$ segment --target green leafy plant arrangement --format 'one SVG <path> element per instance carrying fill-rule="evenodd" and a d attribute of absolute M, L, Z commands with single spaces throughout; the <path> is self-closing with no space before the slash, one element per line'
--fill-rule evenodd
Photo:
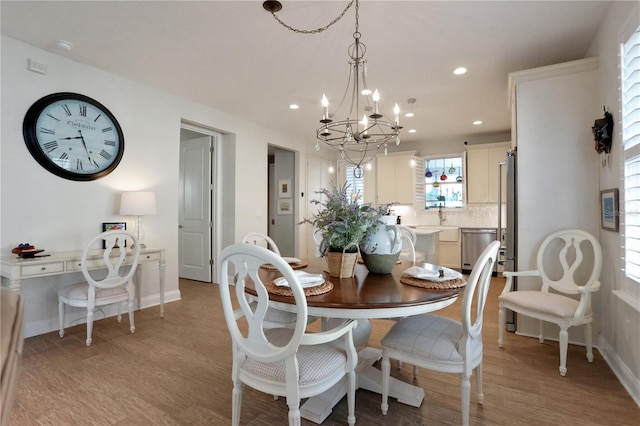
<path fill-rule="evenodd" d="M 348 194 L 349 185 L 345 182 L 340 188 L 333 183 L 331 190 L 324 188 L 314 193 L 326 196 L 324 202 L 317 199 L 310 200 L 312 204 L 324 206 L 310 219 L 304 219 L 300 224 L 307 223 L 312 224 L 323 238 L 318 251 L 324 256 L 328 252 L 355 252 L 362 241 L 381 224 L 379 217 L 389 212 L 389 205 L 385 205 L 375 208 L 366 203 L 362 205 L 357 202 L 361 195 L 356 192 Z"/>

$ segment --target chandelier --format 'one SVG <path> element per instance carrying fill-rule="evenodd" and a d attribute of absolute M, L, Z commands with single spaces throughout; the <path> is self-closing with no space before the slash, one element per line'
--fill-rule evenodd
<path fill-rule="evenodd" d="M 366 62 L 364 58 L 366 47 L 360 40 L 359 23 L 359 0 L 352 0 L 338 17 L 324 27 L 313 30 L 300 30 L 288 26 L 274 14 L 283 7 L 276 1 L 265 1 L 262 6 L 270 12 L 279 23 L 294 32 L 310 34 L 324 31 L 340 19 L 355 1 L 355 30 L 353 34 L 354 42 L 348 48 L 350 70 L 346 88 L 342 100 L 334 113 L 329 113 L 329 101 L 324 93 L 322 99 L 323 114 L 320 121 L 321 125 L 316 131 L 315 149 L 319 151 L 321 142 L 338 151 L 342 159 L 355 167 L 353 172 L 355 177 L 362 177 L 364 173 L 363 166 L 370 162 L 382 147 L 386 156 L 388 143 L 400 144 L 399 105 L 396 103 L 393 109 L 394 119 L 389 119 L 381 112 L 380 95 L 377 89 L 372 92 L 368 87 L 366 81 Z M 350 106 L 341 110 L 346 101 Z"/>

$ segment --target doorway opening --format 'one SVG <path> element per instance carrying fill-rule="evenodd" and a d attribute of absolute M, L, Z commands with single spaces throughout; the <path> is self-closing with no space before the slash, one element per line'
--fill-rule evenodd
<path fill-rule="evenodd" d="M 298 249 L 298 230 L 296 218 L 298 217 L 297 208 L 297 194 L 300 192 L 297 187 L 298 153 L 269 144 L 268 149 L 268 234 L 275 242 L 282 256 L 296 256 Z"/>
<path fill-rule="evenodd" d="M 179 277 L 206 282 L 213 282 L 215 252 L 213 243 L 216 236 L 215 222 L 216 214 L 214 191 L 216 187 L 216 175 L 215 170 L 217 146 L 222 138 L 220 133 L 183 124 L 180 131 L 179 199 L 178 204 L 179 214 L 178 237 L 179 247 Z"/>

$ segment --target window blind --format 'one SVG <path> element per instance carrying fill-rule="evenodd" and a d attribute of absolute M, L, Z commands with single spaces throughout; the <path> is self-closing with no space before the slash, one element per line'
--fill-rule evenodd
<path fill-rule="evenodd" d="M 640 28 L 638 28 L 621 48 L 622 94 L 622 139 L 624 150 L 624 232 L 625 274 L 626 278 L 640 284 Z"/>
<path fill-rule="evenodd" d="M 346 181 L 349 186 L 348 189 L 348 195 L 352 195 L 352 199 L 357 195 L 357 203 L 361 205 L 364 203 L 364 176 L 357 179 L 354 175 L 354 171 L 356 167 L 351 165 L 346 165 Z"/>

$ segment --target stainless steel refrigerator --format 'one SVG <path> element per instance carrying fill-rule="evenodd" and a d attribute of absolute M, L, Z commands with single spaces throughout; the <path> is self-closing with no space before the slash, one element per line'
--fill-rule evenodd
<path fill-rule="evenodd" d="M 502 258 L 498 260 L 504 268 L 504 271 L 517 271 L 517 151 L 509 151 L 506 156 L 505 162 L 499 163 L 499 201 L 502 200 L 502 175 L 506 176 L 505 195 L 506 205 L 504 209 L 505 213 L 503 215 L 503 207 L 501 201 L 499 202 L 498 211 L 498 228 L 500 232 L 500 239 L 502 246 L 500 251 Z M 516 331 L 516 317 L 513 311 L 507 310 L 506 315 L 506 327 L 508 331 Z M 514 278 L 513 288 L 517 289 L 517 279 Z"/>

